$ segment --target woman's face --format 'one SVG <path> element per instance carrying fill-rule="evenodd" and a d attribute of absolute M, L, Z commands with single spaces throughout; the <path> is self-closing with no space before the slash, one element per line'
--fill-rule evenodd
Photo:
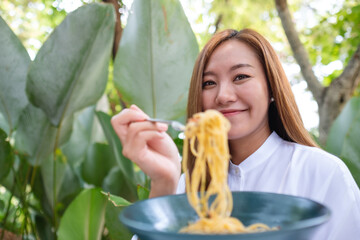
<path fill-rule="evenodd" d="M 268 108 L 270 101 L 266 77 L 262 65 L 255 54 L 252 49 L 245 44 L 237 40 L 228 40 L 217 47 L 211 56 L 204 71 L 202 96 L 203 110 L 211 109 L 215 109 L 221 112 L 231 123 L 231 128 L 229 134 L 229 139 L 240 139 L 255 135 L 270 134 L 268 123 Z"/>

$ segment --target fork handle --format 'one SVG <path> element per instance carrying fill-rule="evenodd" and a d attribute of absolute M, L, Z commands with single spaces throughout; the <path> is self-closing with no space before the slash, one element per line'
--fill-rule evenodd
<path fill-rule="evenodd" d="M 168 120 L 160 119 L 152 118 L 148 118 L 147 121 L 154 122 L 158 122 L 165 123 L 169 125 L 171 125 L 172 121 Z"/>

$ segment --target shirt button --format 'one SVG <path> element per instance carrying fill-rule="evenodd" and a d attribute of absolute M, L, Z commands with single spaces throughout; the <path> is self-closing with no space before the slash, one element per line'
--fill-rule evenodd
<path fill-rule="evenodd" d="M 237 174 L 239 174 L 239 169 L 237 167 L 235 170 L 236 175 Z"/>

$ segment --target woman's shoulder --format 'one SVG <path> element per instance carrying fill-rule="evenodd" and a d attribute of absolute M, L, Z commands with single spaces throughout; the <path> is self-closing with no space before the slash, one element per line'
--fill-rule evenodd
<path fill-rule="evenodd" d="M 278 154 L 286 155 L 289 158 L 287 159 L 288 169 L 286 183 L 289 188 L 284 192 L 308 198 L 322 203 L 329 207 L 332 212 L 332 216 L 331 221 L 322 227 L 318 234 L 316 239 L 322 239 L 318 236 L 327 236 L 326 239 L 339 239 L 340 235 L 345 237 L 342 239 L 353 239 L 353 235 L 359 232 L 354 223 L 360 221 L 360 191 L 355 181 L 345 163 L 338 157 L 320 148 L 316 147 L 305 146 L 297 143 L 288 142 L 283 140 Z"/>
<path fill-rule="evenodd" d="M 305 164 L 310 164 L 315 166 L 327 168 L 331 168 L 346 167 L 346 166 L 342 160 L 338 157 L 330 153 L 319 147 L 306 146 L 304 145 L 292 142 L 284 141 L 285 148 L 288 148 L 288 151 L 291 151 L 292 153 L 293 160 L 299 161 L 304 163 Z"/>
<path fill-rule="evenodd" d="M 338 157 L 320 148 L 316 147 L 305 146 L 300 144 L 287 142 L 287 147 L 292 148 L 292 160 L 291 164 L 302 173 L 301 175 L 304 179 L 308 179 L 309 184 L 320 186 L 324 189 L 328 187 L 331 191 L 340 192 L 340 190 L 345 191 L 352 196 L 356 195 L 356 197 L 351 197 L 360 201 L 360 193 L 356 183 L 350 171 L 344 162 Z"/>
<path fill-rule="evenodd" d="M 291 149 L 292 153 L 291 163 L 294 167 L 299 169 L 310 174 L 310 176 L 317 176 L 320 180 L 325 181 L 325 179 L 336 179 L 341 182 L 352 183 L 351 185 L 355 183 L 352 175 L 350 171 L 344 162 L 338 157 L 318 147 L 312 147 L 299 144 L 295 143 L 286 142 L 286 147 Z"/>
<path fill-rule="evenodd" d="M 280 157 L 289 161 L 293 163 L 304 163 L 318 165 L 324 165 L 330 167 L 335 167 L 339 165 L 343 165 L 343 161 L 336 156 L 318 147 L 307 146 L 295 142 L 291 142 L 283 139 L 274 132 L 269 138 L 272 144 L 269 150 L 275 151 L 273 155 L 275 158 Z"/>

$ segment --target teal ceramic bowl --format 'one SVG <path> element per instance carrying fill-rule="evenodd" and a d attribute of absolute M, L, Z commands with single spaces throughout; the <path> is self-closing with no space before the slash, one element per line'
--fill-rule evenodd
<path fill-rule="evenodd" d="M 256 240 L 283 240 L 287 239 L 296 240 L 300 240 L 310 239 L 318 227 L 330 218 L 330 212 L 328 208 L 323 205 L 308 199 L 294 196 L 279 194 L 259 192 L 232 192 L 234 205 L 232 215 L 241 220 L 246 226 L 258 222 L 264 223 L 272 227 L 277 226 L 281 230 L 275 231 L 246 234 L 228 234 L 216 235 L 188 234 L 178 233 L 179 229 L 185 226 L 190 222 L 196 221 L 198 218 L 195 212 L 189 204 L 185 194 L 160 197 L 137 202 L 123 210 L 120 216 L 122 223 L 133 233 L 137 235 L 142 240 L 216 240 Z"/>

